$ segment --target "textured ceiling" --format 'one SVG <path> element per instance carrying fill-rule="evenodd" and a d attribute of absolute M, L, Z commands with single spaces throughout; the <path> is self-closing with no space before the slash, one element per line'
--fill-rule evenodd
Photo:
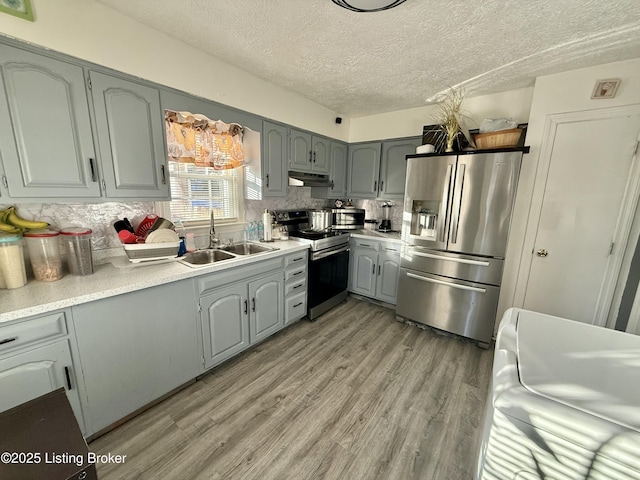
<path fill-rule="evenodd" d="M 540 0 L 526 1 L 504 0 L 410 0 L 391 10 L 374 13 L 354 13 L 338 7 L 329 0 L 97 0 L 117 11 L 266 80 L 290 90 L 346 116 L 359 116 L 424 106 L 426 101 L 451 86 L 463 85 L 468 97 L 534 85 L 534 77 L 614 61 L 640 57 L 640 0 Z"/>

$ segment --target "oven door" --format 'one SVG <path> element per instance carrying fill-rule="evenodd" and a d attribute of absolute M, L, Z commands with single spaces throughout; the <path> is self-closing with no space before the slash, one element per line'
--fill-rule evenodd
<path fill-rule="evenodd" d="M 308 282 L 309 280 L 308 299 L 308 306 L 310 310 L 328 301 L 337 296 L 346 292 L 348 284 L 349 254 L 349 244 L 323 251 L 313 252 L 310 256 Z"/>

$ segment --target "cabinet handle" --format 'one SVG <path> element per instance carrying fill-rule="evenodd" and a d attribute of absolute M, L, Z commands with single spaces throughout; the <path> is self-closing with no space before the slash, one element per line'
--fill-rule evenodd
<path fill-rule="evenodd" d="M 292 262 L 296 262 L 304 259 L 304 257 L 300 257 L 293 259 Z"/>
<path fill-rule="evenodd" d="M 374 263 L 372 273 L 374 276 L 376 273 L 376 266 Z"/>
<path fill-rule="evenodd" d="M 162 184 L 166 184 L 166 178 L 165 165 L 161 165 L 161 174 Z"/>
<path fill-rule="evenodd" d="M 269 174 L 266 174 L 266 188 L 269 188 Z"/>
<path fill-rule="evenodd" d="M 380 183 L 380 191 L 383 191 L 383 187 L 384 181 L 381 180 Z"/>
<path fill-rule="evenodd" d="M 7 338 L 0 340 L 0 345 L 7 344 L 16 341 L 18 337 L 9 337 L 11 338 Z"/>
<path fill-rule="evenodd" d="M 380 265 L 378 265 L 378 277 L 380 275 L 381 269 Z"/>
<path fill-rule="evenodd" d="M 370 245 L 368 244 L 359 244 L 358 246 L 366 247 L 370 247 Z"/>
<path fill-rule="evenodd" d="M 311 151 L 309 151 L 309 160 L 311 164 L 312 160 L 313 152 Z"/>
<path fill-rule="evenodd" d="M 303 286 L 302 282 L 301 284 L 298 284 L 294 286 L 293 285 L 293 289 L 295 289 L 299 288 Z"/>
<path fill-rule="evenodd" d="M 300 302 L 298 303 L 294 305 L 293 304 L 293 308 L 296 308 L 302 305 L 303 303 L 304 302 Z"/>
<path fill-rule="evenodd" d="M 313 151 L 313 163 L 316 163 L 316 153 L 317 152 Z"/>
<path fill-rule="evenodd" d="M 70 370 L 68 366 L 65 366 L 64 368 L 65 372 L 65 376 L 68 390 L 72 390 L 71 379 L 70 374 Z"/>
<path fill-rule="evenodd" d="M 377 190 L 377 181 L 374 181 L 373 191 L 376 192 Z"/>
<path fill-rule="evenodd" d="M 247 314 L 248 314 L 248 300 L 245 299 L 244 302 L 244 313 Z"/>
<path fill-rule="evenodd" d="M 303 271 L 299 271 L 294 273 L 293 272 L 293 276 L 296 276 L 301 274 L 305 272 Z"/>
<path fill-rule="evenodd" d="M 96 182 L 98 181 L 97 178 L 95 166 L 95 161 L 93 158 L 89 158 L 90 169 L 91 173 L 91 178 L 92 182 Z"/>
<path fill-rule="evenodd" d="M 252 311 L 255 312 L 256 310 L 256 303 L 255 298 L 256 297 L 252 298 Z"/>
<path fill-rule="evenodd" d="M 332 179 L 330 183 L 331 190 L 334 190 L 334 182 Z"/>
<path fill-rule="evenodd" d="M 385 250 L 390 251 L 396 252 L 399 250 L 397 249 L 385 247 Z"/>

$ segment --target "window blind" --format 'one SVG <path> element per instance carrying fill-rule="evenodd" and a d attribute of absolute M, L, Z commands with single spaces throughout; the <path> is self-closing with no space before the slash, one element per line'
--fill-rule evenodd
<path fill-rule="evenodd" d="M 185 222 L 196 221 L 208 221 L 211 209 L 213 209 L 216 221 L 238 221 L 240 216 L 239 201 L 242 197 L 242 168 L 238 168 L 223 170 L 216 170 L 211 167 L 197 166 L 191 163 L 167 162 L 169 167 L 171 194 L 172 199 L 169 205 L 171 219 Z"/>

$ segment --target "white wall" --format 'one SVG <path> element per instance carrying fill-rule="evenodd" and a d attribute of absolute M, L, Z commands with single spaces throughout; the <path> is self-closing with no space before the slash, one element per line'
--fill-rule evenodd
<path fill-rule="evenodd" d="M 635 104 L 640 104 L 640 58 L 633 60 L 618 62 L 551 75 L 538 78 L 534 89 L 526 141 L 526 145 L 531 147 L 530 153 L 524 156 L 508 246 L 499 304 L 497 321 L 500 320 L 505 309 L 511 306 L 522 306 L 526 284 L 526 272 L 519 272 L 523 258 L 531 254 L 531 248 L 526 241 L 529 217 L 540 213 L 531 211 L 533 194 L 541 194 L 545 178 L 536 178 L 540 151 L 546 120 L 549 115 L 598 109 Z M 591 95 L 597 79 L 618 78 L 622 81 L 614 99 L 590 99 Z M 529 227 L 531 232 L 535 225 Z"/>
<path fill-rule="evenodd" d="M 348 140 L 349 122 L 346 118 L 340 126 L 335 123 L 336 113 L 298 95 L 220 61 L 164 34 L 136 22 L 93 0 L 32 0 L 36 21 L 30 22 L 5 14 L 0 14 L 0 33 L 80 58 L 256 114 L 339 139 Z"/>
<path fill-rule="evenodd" d="M 422 135 L 423 126 L 433 124 L 433 116 L 436 111 L 436 107 L 432 105 L 363 117 L 351 118 L 350 126 L 349 142 L 355 142 Z M 533 86 L 489 95 L 467 98 L 462 105 L 466 115 L 470 117 L 469 128 L 478 128 L 484 118 L 511 118 L 523 124 L 528 121 L 533 93 Z"/>

